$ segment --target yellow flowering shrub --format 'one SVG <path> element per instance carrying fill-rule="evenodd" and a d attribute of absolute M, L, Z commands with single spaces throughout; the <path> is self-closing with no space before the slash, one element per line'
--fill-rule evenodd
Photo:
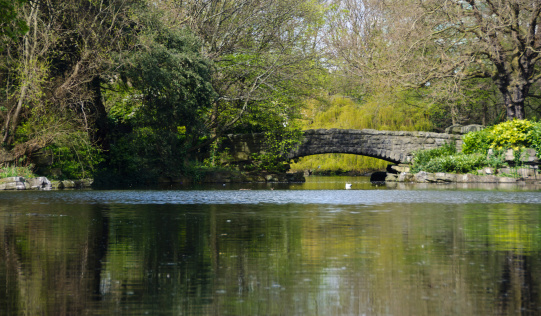
<path fill-rule="evenodd" d="M 511 148 L 517 150 L 520 148 L 526 147 L 530 144 L 528 137 L 529 132 L 533 129 L 534 125 L 533 123 L 527 120 L 511 120 L 499 124 L 492 127 L 491 132 L 493 136 L 492 143 L 490 147 L 496 149 L 502 149 Z"/>

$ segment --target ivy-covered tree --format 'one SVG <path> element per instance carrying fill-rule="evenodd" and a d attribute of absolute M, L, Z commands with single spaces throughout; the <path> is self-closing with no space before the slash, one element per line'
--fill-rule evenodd
<path fill-rule="evenodd" d="M 111 139 L 109 169 L 131 181 L 137 182 L 147 178 L 155 180 L 157 176 L 168 176 L 179 175 L 183 172 L 188 151 L 209 133 L 204 123 L 215 96 L 211 83 L 213 65 L 209 60 L 203 57 L 200 51 L 201 45 L 199 39 L 186 28 L 169 28 L 153 13 L 143 18 L 144 31 L 138 35 L 137 44 L 131 53 L 117 56 L 121 65 L 118 72 L 112 73 L 110 80 L 110 88 L 106 95 L 106 101 L 110 119 L 116 127 Z"/>

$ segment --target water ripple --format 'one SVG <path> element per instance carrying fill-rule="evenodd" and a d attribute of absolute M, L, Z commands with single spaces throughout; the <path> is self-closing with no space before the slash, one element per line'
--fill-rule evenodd
<path fill-rule="evenodd" d="M 18 200 L 26 202 L 46 204 L 56 203 L 85 204 L 223 204 L 321 204 L 344 205 L 372 205 L 388 203 L 401 203 L 412 204 L 416 203 L 469 204 L 473 203 L 492 204 L 504 203 L 515 204 L 541 204 L 541 193 L 537 192 L 482 191 L 424 190 L 265 190 L 249 190 L 245 191 L 229 190 L 214 191 L 202 190 L 171 190 L 167 191 L 147 190 L 127 190 L 125 191 L 65 191 L 43 192 L 16 192 L 0 194 L 0 203 L 4 204 L 7 201 L 14 203 Z"/>

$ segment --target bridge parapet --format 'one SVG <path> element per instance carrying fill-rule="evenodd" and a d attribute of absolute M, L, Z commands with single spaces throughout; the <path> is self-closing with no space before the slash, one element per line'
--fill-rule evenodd
<path fill-rule="evenodd" d="M 357 154 L 382 159 L 394 163 L 408 163 L 415 150 L 436 148 L 450 142 L 455 142 L 459 152 L 462 146 L 462 139 L 460 135 L 455 135 L 442 133 L 407 131 L 381 131 L 370 129 L 357 130 L 349 129 L 313 129 L 304 131 L 301 142 L 291 151 L 287 155 L 289 159 L 318 154 L 334 153 Z M 230 148 L 230 152 L 236 161 L 250 160 L 251 154 L 264 151 L 263 134 L 246 134 L 242 135 L 229 135 L 224 145 Z"/>

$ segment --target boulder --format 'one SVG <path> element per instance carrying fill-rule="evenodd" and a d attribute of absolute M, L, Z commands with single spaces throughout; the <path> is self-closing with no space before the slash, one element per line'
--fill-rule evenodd
<path fill-rule="evenodd" d="M 476 124 L 473 124 L 464 126 L 460 125 L 453 125 L 445 129 L 445 133 L 450 134 L 454 134 L 461 135 L 466 134 L 470 132 L 473 132 L 482 130 L 486 127 L 485 126 Z"/>
<path fill-rule="evenodd" d="M 25 179 L 22 177 L 10 177 L 6 178 L 0 179 L 0 190 L 25 190 L 26 188 L 25 183 Z"/>
<path fill-rule="evenodd" d="M 443 173 L 435 173 L 434 176 L 434 181 L 436 182 L 443 183 L 456 182 L 457 178 L 457 174 Z"/>
<path fill-rule="evenodd" d="M 80 188 L 81 189 L 85 188 L 89 188 L 92 186 L 93 180 L 94 179 L 79 179 L 74 181 L 75 185 L 76 188 Z"/>
<path fill-rule="evenodd" d="M 59 189 L 72 189 L 76 188 L 75 182 L 71 180 L 63 180 L 62 182 L 61 180 L 61 185 L 59 185 Z"/>
<path fill-rule="evenodd" d="M 22 177 L 8 177 L 0 179 L 0 184 L 15 182 L 23 182 L 26 180 Z"/>
<path fill-rule="evenodd" d="M 461 134 L 461 131 L 462 125 L 459 125 L 458 124 L 450 126 L 445 129 L 445 133 L 450 134 Z"/>
<path fill-rule="evenodd" d="M 397 181 L 400 182 L 413 182 L 416 180 L 414 175 L 410 173 L 403 172 L 399 174 Z"/>

